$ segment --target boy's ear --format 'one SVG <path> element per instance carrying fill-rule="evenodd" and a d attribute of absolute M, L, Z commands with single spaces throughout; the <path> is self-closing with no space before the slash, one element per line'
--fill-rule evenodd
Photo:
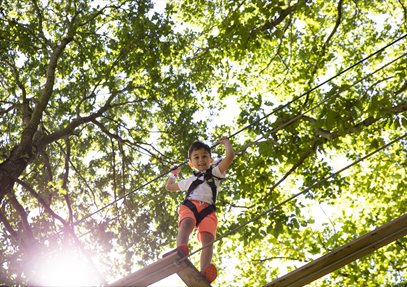
<path fill-rule="evenodd" d="M 191 168 L 194 168 L 193 165 L 192 161 L 190 160 L 189 159 L 188 164 Z"/>

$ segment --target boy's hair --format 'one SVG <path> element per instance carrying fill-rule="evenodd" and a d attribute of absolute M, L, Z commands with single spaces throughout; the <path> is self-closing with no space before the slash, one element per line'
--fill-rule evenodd
<path fill-rule="evenodd" d="M 199 141 L 194 141 L 189 148 L 188 155 L 189 160 L 191 157 L 192 152 L 199 149 L 203 149 L 207 151 L 211 157 L 211 149 L 208 145 L 204 143 Z"/>

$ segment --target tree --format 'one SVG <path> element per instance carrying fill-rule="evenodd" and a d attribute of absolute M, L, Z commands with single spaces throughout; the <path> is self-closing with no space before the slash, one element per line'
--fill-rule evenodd
<path fill-rule="evenodd" d="M 152 177 L 156 169 L 169 168 L 171 161 L 168 157 L 169 149 L 159 151 L 150 138 L 150 131 L 157 131 L 162 141 L 184 143 L 197 135 L 180 127 L 191 121 L 193 113 L 189 107 L 198 106 L 183 73 L 173 70 L 171 59 L 185 41 L 172 31 L 170 20 L 152 11 L 153 4 L 149 2 L 123 1 L 102 6 L 92 2 L 72 1 L 65 2 L 7 1 L 2 3 L 1 71 L 2 77 L 1 104 L 2 124 L 0 178 L 1 220 L 4 225 L 2 251 L 7 266 L 4 276 L 19 282 L 31 277 L 26 268 L 21 268 L 21 261 L 26 261 L 42 252 L 44 243 L 51 234 L 56 236 L 50 245 L 58 245 L 67 236 L 78 243 L 78 237 L 74 230 L 75 223 L 96 207 L 101 206 L 137 187 L 139 183 Z M 136 200 L 126 202 L 133 211 L 129 216 L 142 216 L 144 211 L 136 210 L 140 203 Z M 100 238 L 109 241 L 108 234 L 103 233 L 103 220 L 99 226 Z M 89 228 L 96 229 L 96 225 L 106 214 L 96 220 L 87 222 Z M 170 136 L 176 132 L 183 135 L 183 139 L 174 139 Z M 190 123 L 191 128 L 197 129 L 203 125 Z M 112 213 L 118 215 L 118 209 Z M 147 224 L 141 220 L 139 224 Z"/>
<path fill-rule="evenodd" d="M 164 13 L 159 14 L 150 1 L 117 1 L 105 5 L 90 1 L 49 2 L 45 1 L 4 1 L 1 5 L 1 108 L 0 211 L 3 267 L 0 278 L 7 282 L 32 283 L 38 271 L 31 267 L 32 260 L 66 244 L 79 248 L 93 260 L 94 268 L 102 271 L 107 282 L 151 261 L 173 243 L 176 232 L 176 204 L 183 195 L 168 195 L 163 190 L 163 182 L 155 178 L 184 160 L 188 144 L 197 138 L 212 142 L 223 133 L 232 134 L 243 129 L 232 138 L 239 155 L 219 197 L 220 235 L 236 229 L 263 211 L 277 205 L 293 193 L 303 190 L 335 171 L 335 162 L 351 162 L 403 134 L 406 126 L 407 91 L 405 50 L 406 8 L 401 1 L 299 1 L 169 1 Z M 303 196 L 284 205 L 217 242 L 216 263 L 228 273 L 231 267 L 226 258 L 238 257 L 234 278 L 221 275 L 218 285 L 260 286 L 285 271 L 300 265 L 405 212 L 406 143 L 404 138 L 379 154 L 322 183 Z M 379 284 L 396 284 L 405 280 L 405 239 L 385 248 L 318 281 L 317 286 Z M 325 80 L 396 40 L 400 40 L 315 90 L 305 93 Z M 236 102 L 239 113 L 232 127 L 220 123 L 231 100 Z M 318 205 L 328 214 L 316 220 Z M 200 110 L 210 116 L 199 120 Z"/>
<path fill-rule="evenodd" d="M 231 230 L 287 198 L 293 191 L 304 189 L 335 170 L 332 160 L 354 160 L 380 146 L 388 139 L 403 133 L 405 122 L 405 56 L 390 66 L 380 69 L 392 56 L 403 55 L 403 48 L 395 47 L 360 65 L 319 89 L 307 94 L 287 107 L 282 105 L 322 82 L 330 74 L 336 74 L 399 37 L 405 32 L 405 6 L 399 2 L 386 1 L 380 5 L 364 2 L 293 1 L 284 3 L 255 1 L 249 4 L 244 1 L 221 5 L 194 6 L 188 3 L 181 5 L 180 11 L 186 11 L 183 21 L 189 20 L 195 24 L 212 23 L 204 28 L 200 40 L 209 46 L 202 53 L 218 51 L 226 67 L 220 74 L 228 85 L 218 91 L 225 98 L 230 94 L 238 94 L 242 107 L 238 122 L 241 126 L 256 123 L 249 131 L 247 142 L 250 148 L 235 165 L 235 176 L 227 189 L 235 192 L 224 199 L 230 204 L 227 214 L 247 210 L 230 218 L 222 231 Z M 221 282 L 225 285 L 255 286 L 268 281 L 284 270 L 281 265 L 294 268 L 405 212 L 405 197 L 403 193 L 405 166 L 396 153 L 405 154 L 405 141 L 378 159 L 371 159 L 360 168 L 355 168 L 348 177 L 342 176 L 326 182 L 302 198 L 288 204 L 262 220 L 245 228 L 240 234 L 221 246 L 220 262 L 227 251 L 237 253 L 240 260 L 236 264 L 238 276 L 232 282 Z M 346 286 L 370 284 L 375 285 L 389 284 L 405 276 L 405 260 L 399 258 L 404 249 L 402 240 L 384 251 L 344 269 L 315 284 L 331 286 L 333 282 Z M 322 231 L 314 227 L 315 211 L 319 204 L 339 212 L 330 211 Z M 257 121 L 274 108 L 278 108 L 273 120 Z M 236 68 L 227 73 L 228 63 L 233 63 Z M 371 273 L 380 275 L 372 278 Z M 394 11 L 391 16 L 386 11 Z M 391 209 L 389 202 L 396 207 Z M 405 41 L 399 46 L 405 47 Z"/>

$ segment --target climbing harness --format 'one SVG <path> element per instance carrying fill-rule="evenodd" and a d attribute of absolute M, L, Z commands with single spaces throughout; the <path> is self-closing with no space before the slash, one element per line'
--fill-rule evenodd
<path fill-rule="evenodd" d="M 222 180 L 222 178 L 217 177 L 212 174 L 212 168 L 208 168 L 205 172 L 194 172 L 194 175 L 198 178 L 194 181 L 193 181 L 188 189 L 185 199 L 182 204 L 188 207 L 194 214 L 196 221 L 196 226 L 198 226 L 201 221 L 208 215 L 216 211 L 216 206 L 217 188 L 215 184 L 215 179 Z M 192 192 L 201 184 L 205 183 L 205 182 L 209 185 L 212 191 L 212 204 L 208 206 L 199 212 L 194 204 L 188 199 Z M 203 176 L 203 181 L 199 178 Z"/>

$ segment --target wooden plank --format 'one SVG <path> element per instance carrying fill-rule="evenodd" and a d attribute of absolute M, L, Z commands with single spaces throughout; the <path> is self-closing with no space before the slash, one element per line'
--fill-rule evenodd
<path fill-rule="evenodd" d="M 161 259 L 115 282 L 107 285 L 113 287 L 125 286 L 140 287 L 146 287 L 167 277 L 175 273 L 184 281 L 187 286 L 192 287 L 211 287 L 211 286 L 191 262 L 180 253 L 179 252 L 175 252 Z"/>
<path fill-rule="evenodd" d="M 184 268 L 177 272 L 178 276 L 182 279 L 187 286 L 192 287 L 212 287 L 209 283 L 195 267 L 189 260 L 185 260 L 183 263 Z"/>
<path fill-rule="evenodd" d="M 353 261 L 373 252 L 381 247 L 407 235 L 407 212 L 406 214 L 362 236 L 343 246 L 338 248 L 331 252 L 305 265 L 298 269 L 291 272 L 286 275 L 275 280 L 263 286 L 264 287 L 283 287 L 288 286 L 292 287 L 303 286 L 340 268 Z"/>
<path fill-rule="evenodd" d="M 144 287 L 148 286 L 165 278 L 171 275 L 180 271 L 184 267 L 185 263 L 179 262 L 178 261 L 185 256 L 178 252 L 175 252 L 147 266 L 142 269 L 135 272 L 115 282 L 108 285 L 109 286 L 123 286 Z"/>

